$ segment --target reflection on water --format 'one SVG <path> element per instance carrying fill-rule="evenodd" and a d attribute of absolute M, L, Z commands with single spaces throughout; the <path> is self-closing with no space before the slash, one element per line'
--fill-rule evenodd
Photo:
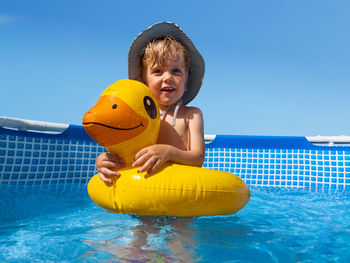
<path fill-rule="evenodd" d="M 161 262 L 341 262 L 350 262 L 350 193 L 311 193 L 300 190 L 274 189 L 252 189 L 252 197 L 247 206 L 236 214 L 231 216 L 218 216 L 191 218 L 151 217 L 137 217 L 128 215 L 109 213 L 92 203 L 86 193 L 60 191 L 51 193 L 36 190 L 25 192 L 9 190 L 0 191 L 0 262 L 41 262 Z"/>
<path fill-rule="evenodd" d="M 111 261 L 125 262 L 195 262 L 194 256 L 195 244 L 193 237 L 195 230 L 191 224 L 194 219 L 186 217 L 165 217 L 143 216 L 132 216 L 137 223 L 122 232 L 115 232 L 115 236 L 104 240 L 85 240 L 84 243 L 89 245 L 92 249 L 86 255 L 92 256 L 95 252 L 106 252 L 117 257 Z"/>

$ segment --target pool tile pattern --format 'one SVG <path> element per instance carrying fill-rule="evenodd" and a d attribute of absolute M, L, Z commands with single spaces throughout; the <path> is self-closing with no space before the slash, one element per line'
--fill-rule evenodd
<path fill-rule="evenodd" d="M 250 144 L 246 147 L 245 139 L 240 138 L 240 142 L 226 148 L 224 144 L 217 146 L 210 146 L 210 144 L 206 147 L 204 168 L 227 171 L 236 174 L 250 186 L 267 187 L 299 188 L 341 190 L 350 190 L 350 147 L 302 147 L 290 149 L 285 145 L 281 148 L 276 147 L 266 148 L 256 147 Z M 65 136 L 47 135 L 43 136 L 39 133 L 23 132 L 0 128 L 0 184 L 11 186 L 40 186 L 60 184 L 69 184 L 73 183 L 86 185 L 90 177 L 96 173 L 95 164 L 96 157 L 106 150 L 86 136 Z M 80 127 L 72 129 L 78 135 L 84 130 Z M 269 139 L 274 141 L 274 136 Z"/>
<path fill-rule="evenodd" d="M 0 134 L 0 184 L 5 185 L 15 185 L 36 186 L 54 184 L 67 184 L 71 183 L 86 184 L 91 176 L 96 173 L 95 164 L 96 157 L 106 149 L 91 140 L 86 140 L 45 138 L 26 136 L 18 136 L 6 134 Z"/>
<path fill-rule="evenodd" d="M 204 167 L 226 171 L 239 175 L 248 185 L 253 186 L 278 187 L 302 188 L 341 190 L 350 190 L 350 150 L 327 150 L 293 149 L 255 149 L 233 148 L 210 148 L 206 150 Z"/>

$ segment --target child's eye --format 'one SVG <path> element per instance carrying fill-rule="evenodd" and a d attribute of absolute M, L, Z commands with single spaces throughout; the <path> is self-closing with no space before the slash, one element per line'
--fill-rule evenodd
<path fill-rule="evenodd" d="M 177 75 L 182 73 L 182 70 L 177 68 L 176 68 L 172 70 L 173 74 L 177 74 Z"/>
<path fill-rule="evenodd" d="M 153 72 L 151 73 L 156 74 L 160 74 L 162 71 L 159 69 L 155 69 L 151 71 Z"/>

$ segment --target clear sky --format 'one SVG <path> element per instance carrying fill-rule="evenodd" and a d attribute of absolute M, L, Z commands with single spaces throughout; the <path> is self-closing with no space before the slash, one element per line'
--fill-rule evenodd
<path fill-rule="evenodd" d="M 106 0 L 92 1 L 60 0 L 0 0 L 0 115 L 36 120 L 75 124 L 80 124 L 83 115 L 97 100 L 102 91 L 113 82 L 127 77 L 127 55 L 130 44 L 137 34 L 156 22 L 165 21 L 175 22 L 187 33 L 206 61 L 206 75 L 200 92 L 190 105 L 198 106 L 204 112 L 205 134 L 290 135 L 302 136 L 325 135 L 350 135 L 350 0 L 287 0 L 175 1 L 130 1 Z"/>

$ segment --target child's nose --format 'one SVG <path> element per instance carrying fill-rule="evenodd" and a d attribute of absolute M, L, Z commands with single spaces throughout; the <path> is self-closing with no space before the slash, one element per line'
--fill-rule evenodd
<path fill-rule="evenodd" d="M 164 79 L 165 81 L 169 81 L 173 79 L 173 74 L 172 76 L 171 72 L 167 71 L 165 72 L 164 73 Z"/>

